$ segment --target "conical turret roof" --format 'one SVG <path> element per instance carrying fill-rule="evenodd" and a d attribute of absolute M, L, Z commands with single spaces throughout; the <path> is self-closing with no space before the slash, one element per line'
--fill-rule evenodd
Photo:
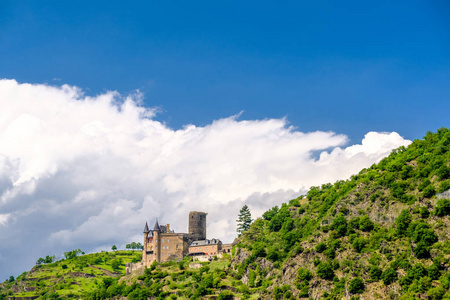
<path fill-rule="evenodd" d="M 144 233 L 149 233 L 149 230 L 148 223 L 146 222 L 144 230 Z"/>
<path fill-rule="evenodd" d="M 160 227 L 158 221 L 159 220 L 156 220 L 154 228 L 154 231 L 160 231 Z"/>

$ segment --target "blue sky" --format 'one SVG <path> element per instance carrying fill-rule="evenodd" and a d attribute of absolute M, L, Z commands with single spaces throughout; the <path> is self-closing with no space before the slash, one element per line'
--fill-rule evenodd
<path fill-rule="evenodd" d="M 252 1 L 4 1 L 0 5 L 0 281 L 30 269 L 39 258 L 79 248 L 88 253 L 141 241 L 143 224 L 159 219 L 161 224 L 170 223 L 175 232 L 186 232 L 188 212 L 193 210 L 208 212 L 207 236 L 231 243 L 236 236 L 236 217 L 242 205 L 249 205 L 254 219 L 274 206 L 306 193 L 311 186 L 344 179 L 379 161 L 394 149 L 441 127 L 449 127 L 450 96 L 450 6 L 447 1 L 289 1 L 284 2 Z"/>
<path fill-rule="evenodd" d="M 215 120 L 243 112 L 241 119 L 287 118 L 290 124 L 302 131 L 326 130 L 348 135 L 352 141 L 359 141 L 367 131 L 396 131 L 408 139 L 421 138 L 426 131 L 449 125 L 447 116 L 450 108 L 450 5 L 445 1 L 345 1 L 287 1 L 281 4 L 269 1 L 125 1 L 3 1 L 0 5 L 0 76 L 21 82 L 77 85 L 87 94 L 95 95 L 108 90 L 116 90 L 125 95 L 137 89 L 144 93 L 144 106 L 161 108 L 157 119 L 176 129 L 188 124 L 205 125 Z"/>

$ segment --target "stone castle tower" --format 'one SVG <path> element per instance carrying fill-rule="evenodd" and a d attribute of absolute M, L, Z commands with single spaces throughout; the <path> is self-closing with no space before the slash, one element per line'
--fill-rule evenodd
<path fill-rule="evenodd" d="M 188 233 L 192 236 L 193 240 L 205 240 L 206 238 L 206 217 L 207 213 L 203 212 L 191 211 L 189 214 L 189 224 Z"/>

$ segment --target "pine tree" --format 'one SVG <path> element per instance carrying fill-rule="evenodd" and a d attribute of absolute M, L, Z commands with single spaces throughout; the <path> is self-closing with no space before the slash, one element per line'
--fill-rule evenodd
<path fill-rule="evenodd" d="M 241 209 L 238 216 L 237 223 L 237 231 L 239 235 L 245 231 L 249 228 L 252 221 L 250 211 L 247 205 L 244 205 Z"/>

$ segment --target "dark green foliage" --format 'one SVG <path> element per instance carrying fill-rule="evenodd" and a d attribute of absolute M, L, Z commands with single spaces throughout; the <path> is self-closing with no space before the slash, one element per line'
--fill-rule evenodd
<path fill-rule="evenodd" d="M 413 223 L 411 224 L 410 233 L 412 240 L 417 243 L 422 242 L 427 246 L 430 246 L 439 240 L 434 232 L 427 223 L 420 222 L 418 223 Z"/>
<path fill-rule="evenodd" d="M 367 243 L 366 239 L 362 237 L 358 237 L 360 238 L 355 238 L 352 243 L 352 245 L 356 252 L 360 253 L 364 247 Z"/>
<path fill-rule="evenodd" d="M 428 218 L 430 214 L 427 208 L 428 207 L 421 207 L 420 210 L 420 217 L 426 219 L 424 218 Z"/>
<path fill-rule="evenodd" d="M 300 267 L 297 271 L 297 277 L 299 281 L 304 281 L 308 282 L 312 279 L 313 275 L 308 269 L 302 268 Z"/>
<path fill-rule="evenodd" d="M 316 273 L 320 278 L 330 280 L 334 277 L 334 272 L 333 268 L 331 264 L 327 262 L 322 262 L 318 264 Z"/>
<path fill-rule="evenodd" d="M 267 211 L 262 215 L 264 219 L 268 221 L 272 220 L 273 217 L 277 214 L 279 209 L 278 206 L 274 206 L 276 207 L 271 207 L 273 208 Z"/>
<path fill-rule="evenodd" d="M 430 256 L 429 248 L 426 243 L 425 243 L 421 241 L 417 245 L 413 250 L 414 256 L 420 259 L 425 258 L 429 258 Z"/>
<path fill-rule="evenodd" d="M 398 277 L 397 272 L 396 270 L 392 268 L 388 268 L 382 273 L 381 278 L 383 281 L 383 282 L 385 285 L 389 285 L 397 280 Z"/>
<path fill-rule="evenodd" d="M 74 249 L 76 250 L 69 251 L 64 253 L 65 260 L 66 259 L 73 259 L 77 257 L 79 255 L 84 253 L 79 249 Z"/>
<path fill-rule="evenodd" d="M 143 245 L 140 244 L 140 243 L 133 242 L 131 243 L 126 245 L 126 249 L 131 249 L 136 250 L 134 249 L 141 250 L 143 249 Z"/>
<path fill-rule="evenodd" d="M 347 221 L 343 214 L 341 213 L 333 220 L 332 227 L 337 232 L 340 237 L 345 236 L 347 233 Z"/>
<path fill-rule="evenodd" d="M 323 242 L 321 242 L 317 244 L 315 248 L 316 252 L 321 253 L 327 249 L 327 247 L 325 243 Z"/>
<path fill-rule="evenodd" d="M 285 205 L 283 205 L 279 211 L 273 216 L 272 216 L 271 220 L 269 224 L 269 228 L 274 231 L 279 231 L 282 227 L 286 220 L 290 218 L 291 217 L 290 214 L 288 207 Z"/>
<path fill-rule="evenodd" d="M 377 281 L 381 279 L 382 271 L 378 266 L 373 265 L 371 266 L 370 267 L 369 274 L 372 280 L 373 280 Z"/>
<path fill-rule="evenodd" d="M 430 198 L 435 195 L 436 191 L 434 187 L 431 185 L 430 185 L 426 187 L 423 191 L 422 195 L 426 198 Z"/>
<path fill-rule="evenodd" d="M 437 280 L 441 275 L 438 266 L 434 263 L 429 267 L 428 267 L 427 271 L 428 275 L 432 280 Z"/>
<path fill-rule="evenodd" d="M 397 234 L 401 236 L 406 235 L 409 225 L 411 222 L 412 218 L 408 210 L 403 210 L 400 214 L 395 221 L 397 228 Z"/>
<path fill-rule="evenodd" d="M 278 251 L 275 247 L 271 247 L 268 252 L 267 257 L 270 261 L 275 262 L 281 259 L 282 257 L 280 251 Z"/>
<path fill-rule="evenodd" d="M 255 242 L 252 246 L 252 254 L 256 257 L 264 257 L 266 256 L 266 252 L 264 244 L 260 242 Z"/>
<path fill-rule="evenodd" d="M 364 216 L 360 218 L 359 227 L 362 231 L 370 232 L 371 231 L 374 229 L 374 224 L 366 214 L 365 216 Z"/>
<path fill-rule="evenodd" d="M 440 199 L 439 201 L 438 199 L 435 209 L 435 215 L 441 217 L 450 215 L 450 199 Z"/>
<path fill-rule="evenodd" d="M 234 299 L 234 295 L 231 291 L 225 290 L 227 291 L 220 292 L 217 299 L 220 300 L 232 300 Z"/>
<path fill-rule="evenodd" d="M 365 287 L 363 279 L 359 277 L 358 277 L 351 280 L 349 286 L 349 292 L 353 294 L 359 294 L 363 292 L 364 292 Z"/>
<path fill-rule="evenodd" d="M 249 228 L 252 221 L 250 211 L 247 205 L 244 205 L 239 212 L 238 219 L 236 220 L 237 224 L 237 230 L 238 234 L 241 234 Z"/>

